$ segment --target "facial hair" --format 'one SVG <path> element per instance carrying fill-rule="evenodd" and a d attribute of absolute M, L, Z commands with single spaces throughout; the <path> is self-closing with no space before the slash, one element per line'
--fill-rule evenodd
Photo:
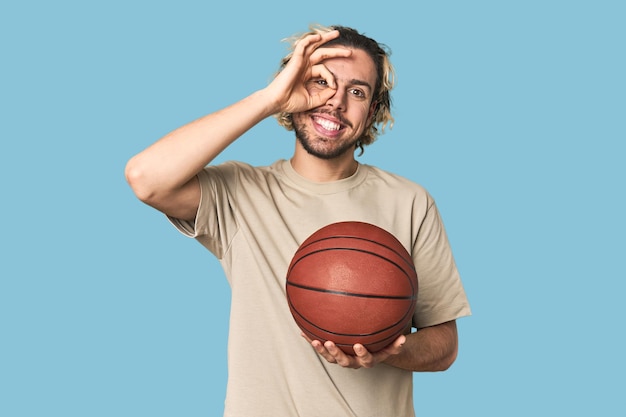
<path fill-rule="evenodd" d="M 318 158 L 328 160 L 333 159 L 342 155 L 346 152 L 355 150 L 358 138 L 352 140 L 337 142 L 334 144 L 338 146 L 316 146 L 316 144 L 321 143 L 321 144 L 328 143 L 333 140 L 324 138 L 315 133 L 316 132 L 310 133 L 307 129 L 307 125 L 299 120 L 293 119 L 293 126 L 296 137 L 307 153 Z"/>

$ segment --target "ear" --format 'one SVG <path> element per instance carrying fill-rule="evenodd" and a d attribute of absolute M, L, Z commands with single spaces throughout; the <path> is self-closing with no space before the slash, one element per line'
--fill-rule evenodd
<path fill-rule="evenodd" d="M 373 101 L 370 106 L 368 114 L 367 124 L 370 125 L 373 121 L 373 117 L 375 114 L 379 104 L 377 101 Z"/>

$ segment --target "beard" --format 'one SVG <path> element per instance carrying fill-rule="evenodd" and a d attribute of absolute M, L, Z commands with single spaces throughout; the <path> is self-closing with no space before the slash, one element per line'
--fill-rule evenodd
<path fill-rule="evenodd" d="M 296 137 L 307 153 L 318 158 L 328 160 L 336 158 L 344 154 L 349 151 L 355 151 L 359 138 L 341 140 L 329 139 L 323 137 L 314 132 L 309 132 L 305 123 L 293 117 L 293 126 Z"/>

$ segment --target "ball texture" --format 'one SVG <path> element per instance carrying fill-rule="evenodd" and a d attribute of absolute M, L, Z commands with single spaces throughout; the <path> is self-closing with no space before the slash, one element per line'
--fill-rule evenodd
<path fill-rule="evenodd" d="M 411 256 L 395 236 L 380 227 L 364 222 L 347 221 L 327 225 L 316 231 L 299 246 L 289 266 L 286 279 L 286 292 L 289 308 L 298 326 L 310 339 L 324 341 L 331 340 L 346 353 L 354 355 L 353 345 L 360 342 L 371 352 L 377 352 L 391 343 L 410 326 L 418 291 L 418 280 Z"/>

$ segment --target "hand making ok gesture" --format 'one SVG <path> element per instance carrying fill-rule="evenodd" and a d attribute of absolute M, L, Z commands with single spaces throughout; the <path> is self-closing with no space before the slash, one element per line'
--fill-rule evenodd
<path fill-rule="evenodd" d="M 333 76 L 322 62 L 327 59 L 341 57 L 350 57 L 352 50 L 342 47 L 322 47 L 325 43 L 339 36 L 339 32 L 335 30 L 322 34 L 314 34 L 306 36 L 297 43 L 291 57 L 283 69 L 269 85 L 266 90 L 274 102 L 278 112 L 295 113 L 305 111 L 322 105 L 335 94 L 336 84 Z M 327 88 L 312 88 L 312 83 L 319 80 L 324 82 Z"/>

